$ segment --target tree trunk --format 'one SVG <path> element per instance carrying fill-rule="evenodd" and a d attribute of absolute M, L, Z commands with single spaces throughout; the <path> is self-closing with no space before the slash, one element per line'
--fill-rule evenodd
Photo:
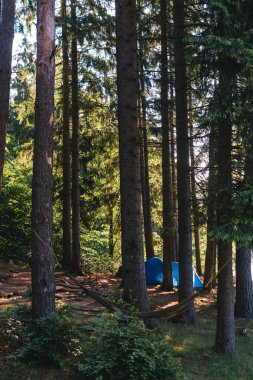
<path fill-rule="evenodd" d="M 14 35 L 14 33 L 15 0 L 2 0 L 0 12 L 0 85 L 0 153 L 0 195 L 1 193 L 3 172 L 6 142 L 7 127 L 9 114 L 10 85 L 11 79 L 12 48 Z"/>
<path fill-rule="evenodd" d="M 185 50 L 185 44 L 184 40 L 185 36 L 184 17 L 184 0 L 174 0 L 173 12 L 174 20 L 174 43 L 175 65 L 175 78 L 176 100 L 176 119 L 177 141 L 177 169 L 178 209 L 178 222 L 179 244 L 179 274 L 180 278 L 179 293 L 179 302 L 185 299 L 193 294 L 192 256 L 191 225 L 190 183 L 189 149 L 188 136 L 187 93 L 186 65 Z M 182 314 L 183 317 L 188 324 L 196 324 L 196 316 L 194 302 L 191 302 Z"/>
<path fill-rule="evenodd" d="M 76 12 L 76 7 L 77 3 L 76 0 L 71 0 L 71 9 L 72 31 L 71 48 L 72 70 L 72 266 L 71 268 L 73 273 L 77 274 L 81 274 L 80 249 L 80 197 L 79 174 L 80 167 L 79 158 L 79 113 L 78 96 L 79 92 L 78 85 L 78 71 L 77 30 L 76 25 L 77 21 Z"/>
<path fill-rule="evenodd" d="M 68 44 L 68 33 L 66 9 L 66 0 L 62 0 L 61 5 L 62 27 L 62 44 L 63 66 L 63 136 L 63 192 L 62 196 L 63 200 L 63 212 L 62 216 L 63 230 L 63 268 L 71 268 L 71 196 L 71 174 L 70 151 L 70 133 L 69 126 L 70 122 L 69 97 L 70 93 L 69 78 L 69 67 Z"/>
<path fill-rule="evenodd" d="M 109 242 L 108 240 L 109 246 L 109 254 L 112 258 L 114 254 L 114 227 L 113 210 L 113 206 L 109 201 L 108 210 L 109 228 Z"/>
<path fill-rule="evenodd" d="M 142 231 L 141 198 L 140 155 L 140 142 L 137 119 L 137 68 L 136 15 L 136 4 L 134 0 L 124 0 L 120 1 L 116 0 L 116 36 L 118 109 L 119 135 L 120 171 L 121 214 L 122 252 L 123 274 L 123 294 L 126 301 L 135 303 L 139 310 L 149 310 L 149 304 L 147 294 L 145 276 Z"/>
<path fill-rule="evenodd" d="M 241 247 L 237 247 L 236 254 L 236 289 L 235 312 L 235 316 L 242 318 L 253 318 L 253 292 L 252 285 L 251 262 L 251 251 L 250 244 Z"/>
<path fill-rule="evenodd" d="M 208 189 L 208 194 L 207 217 L 207 244 L 205 261 L 204 284 L 205 285 L 212 279 L 216 271 L 216 243 L 213 237 L 210 237 L 210 233 L 214 231 L 215 227 L 215 220 L 216 196 L 216 192 L 215 188 L 217 176 L 215 167 L 216 163 L 215 154 L 215 133 L 214 126 L 211 126 L 209 138 L 209 166 Z M 213 288 L 216 281 L 212 281 L 208 287 L 210 291 Z"/>
<path fill-rule="evenodd" d="M 144 176 L 145 182 L 144 186 L 145 198 L 145 205 L 142 206 L 146 208 L 146 223 L 144 222 L 145 239 L 146 255 L 148 259 L 154 257 L 154 250 L 153 237 L 152 224 L 151 207 L 150 192 L 149 169 L 148 146 L 147 128 L 146 121 L 146 102 L 143 95 L 142 97 L 142 113 L 143 121 L 142 125 L 143 139 L 143 151 L 144 167 L 144 171 L 145 175 Z"/>
<path fill-rule="evenodd" d="M 177 214 L 177 190 L 176 192 L 177 184 L 176 172 L 175 153 L 175 129 L 173 119 L 174 121 L 174 109 L 173 84 L 173 75 L 171 71 L 169 80 L 170 84 L 170 103 L 169 112 L 170 122 L 169 120 L 170 130 L 171 162 L 171 176 L 172 190 L 171 188 L 172 194 L 173 210 L 174 226 L 173 249 L 173 254 L 172 261 L 178 261 L 178 237 Z M 170 63 L 171 67 L 173 63 L 172 57 Z M 172 51 L 170 54 L 172 55 Z"/>
<path fill-rule="evenodd" d="M 202 276 L 201 259 L 200 251 L 199 232 L 199 225 L 198 206 L 198 202 L 196 194 L 195 172 L 195 159 L 194 155 L 193 134 L 193 129 L 192 122 L 190 122 L 190 146 L 191 168 L 191 183 L 192 205 L 193 215 L 194 233 L 195 249 L 196 265 L 196 269 L 199 276 Z"/>
<path fill-rule="evenodd" d="M 232 74 L 228 72 L 228 68 L 234 67 L 232 62 L 224 60 L 221 64 L 219 83 L 219 97 L 220 107 L 226 104 L 226 110 L 223 109 L 222 115 L 220 118 L 218 133 L 218 182 L 217 211 L 217 228 L 225 234 L 230 235 L 231 211 L 231 160 L 232 138 L 232 125 L 228 115 L 226 118 L 226 112 L 232 105 L 232 101 L 231 97 L 232 91 L 231 83 L 232 79 Z M 233 288 L 232 261 L 232 242 L 229 240 L 218 240 L 218 270 L 221 271 L 218 277 L 217 310 L 217 323 L 215 347 L 217 352 L 224 352 L 230 354 L 234 354 L 235 344 L 234 309 Z"/>
<path fill-rule="evenodd" d="M 253 290 L 252 283 L 251 260 L 251 248 L 252 242 L 250 242 L 244 246 L 237 247 L 236 256 L 236 288 L 235 311 L 235 316 L 243 318 L 253 318 Z M 245 166 L 245 180 L 246 184 L 250 186 L 252 191 L 253 187 L 253 139 L 252 126 L 253 116 L 251 112 L 248 118 L 248 124 Z"/>
<path fill-rule="evenodd" d="M 163 279 L 162 288 L 170 290 L 173 289 L 172 264 L 173 251 L 174 247 L 174 225 L 173 221 L 174 217 L 173 210 L 172 187 L 170 157 L 169 134 L 169 114 L 168 91 L 168 61 L 167 42 L 168 38 L 167 27 L 167 0 L 161 0 L 160 9 L 161 35 L 161 110 L 162 132 L 162 176 L 163 218 Z"/>
<path fill-rule="evenodd" d="M 54 256 L 52 248 L 53 230 L 52 194 L 53 186 L 52 172 L 53 158 L 53 140 L 54 106 L 55 44 L 55 18 L 54 14 L 55 8 L 55 0 L 49 0 L 45 1 L 39 0 L 37 7 L 37 56 L 35 122 L 34 147 L 32 192 L 32 309 L 33 319 L 44 317 L 55 310 L 54 260 Z"/>
<path fill-rule="evenodd" d="M 146 111 L 145 86 L 143 67 L 140 63 L 140 93 L 139 118 L 141 141 L 141 171 L 142 193 L 142 205 L 143 209 L 144 229 L 145 242 L 146 256 L 147 259 L 154 257 L 153 233 L 152 228 L 151 208 L 150 193 L 149 169 L 148 146 L 147 128 L 146 121 Z"/>

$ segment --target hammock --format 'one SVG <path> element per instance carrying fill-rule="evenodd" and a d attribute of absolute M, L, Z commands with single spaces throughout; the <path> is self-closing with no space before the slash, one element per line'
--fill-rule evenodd
<path fill-rule="evenodd" d="M 143 318 L 165 318 L 169 319 L 173 318 L 177 316 L 197 297 L 205 290 L 207 289 L 210 284 L 219 274 L 226 266 L 231 260 L 230 258 L 218 272 L 212 276 L 212 277 L 204 287 L 197 291 L 193 293 L 193 294 L 177 304 L 172 306 L 168 306 L 160 310 L 144 312 L 140 311 L 135 313 L 138 317 Z M 97 293 L 82 285 L 80 281 L 76 280 L 70 273 L 64 272 L 66 276 L 67 276 L 77 285 L 88 295 L 90 296 L 103 306 L 109 310 L 114 312 L 118 312 L 125 313 L 119 307 L 113 304 L 107 300 L 103 297 L 99 296 Z"/>
<path fill-rule="evenodd" d="M 166 307 L 161 310 L 144 312 L 140 311 L 135 313 L 138 317 L 143 318 L 168 318 L 170 319 L 175 317 L 181 313 L 196 297 L 198 297 L 203 290 L 207 289 L 210 284 L 219 274 L 227 265 L 232 259 L 231 257 L 220 269 L 217 273 L 212 276 L 212 277 L 204 287 L 176 305 Z M 104 298 L 100 296 L 95 292 L 86 287 L 83 286 L 80 281 L 76 280 L 69 272 L 63 272 L 67 276 L 84 291 L 84 292 L 110 311 L 116 312 L 120 312 L 124 314 L 124 311 Z M 49 248 L 56 258 L 53 249 L 45 243 L 41 237 L 35 232 L 37 231 L 32 230 L 39 240 Z M 60 268 L 62 266 L 59 264 Z"/>

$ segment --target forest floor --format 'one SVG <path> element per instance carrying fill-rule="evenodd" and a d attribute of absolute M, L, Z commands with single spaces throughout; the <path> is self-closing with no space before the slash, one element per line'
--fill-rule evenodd
<path fill-rule="evenodd" d="M 29 269 L 13 265 L 0 266 L 0 312 L 9 307 L 19 303 L 26 304 L 30 304 L 31 282 L 31 273 Z M 56 271 L 55 277 L 56 285 L 56 299 L 61 300 L 69 304 L 73 304 L 76 310 L 81 313 L 84 317 L 92 317 L 105 309 L 102 306 L 90 297 L 86 295 L 82 289 L 71 279 L 67 275 L 60 271 Z M 75 278 L 84 286 L 96 292 L 100 295 L 106 297 L 111 294 L 115 294 L 115 300 L 120 295 L 118 291 L 120 289 L 121 279 L 105 274 L 96 273 L 89 275 L 79 276 Z M 149 298 L 152 309 L 161 309 L 169 304 L 172 305 L 177 303 L 178 296 L 176 291 L 164 291 L 160 290 L 159 286 L 148 286 L 148 292 Z M 205 311 L 205 306 L 209 308 L 211 304 L 215 302 L 215 293 L 204 293 L 195 300 L 196 309 L 203 314 Z"/>
<path fill-rule="evenodd" d="M 216 322 L 216 294 L 214 290 L 210 293 L 204 292 L 197 298 L 195 303 L 200 323 L 198 327 L 192 327 L 171 323 L 164 325 L 165 332 L 171 335 L 176 354 L 180 360 L 186 380 L 210 379 L 253 380 L 253 321 L 238 319 L 236 323 L 238 333 L 237 340 L 237 352 L 234 358 L 230 358 L 225 355 L 219 355 L 215 354 L 212 347 L 214 342 Z M 12 265 L 0 266 L 0 312 L 19 304 L 30 304 L 31 284 L 31 274 L 29 269 Z M 64 303 L 72 304 L 75 310 L 89 322 L 91 318 L 102 312 L 104 308 L 90 297 L 85 295 L 82 289 L 62 272 L 56 271 L 56 298 Z M 117 301 L 120 294 L 121 279 L 109 275 L 99 273 L 76 277 L 84 286 L 96 291 L 101 295 Z M 171 292 L 162 291 L 157 287 L 148 287 L 148 292 L 152 310 L 177 303 L 177 291 Z M 61 373 L 41 368 L 39 372 L 34 371 L 31 376 L 19 374 L 18 379 L 50 379 L 55 380 L 63 377 Z M 0 380 L 4 379 L 1 375 L 1 362 L 7 353 L 0 346 Z"/>

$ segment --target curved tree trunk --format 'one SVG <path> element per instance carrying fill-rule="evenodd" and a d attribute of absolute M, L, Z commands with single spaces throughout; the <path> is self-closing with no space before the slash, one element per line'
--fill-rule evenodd
<path fill-rule="evenodd" d="M 33 319 L 44 317 L 55 310 L 54 260 L 54 256 L 52 248 L 53 230 L 52 192 L 53 188 L 52 168 L 53 162 L 53 137 L 54 115 L 54 86 L 55 64 L 55 0 L 39 0 L 37 6 L 37 57 L 35 118 L 34 152 L 33 165 L 32 198 L 32 309 Z"/>
<path fill-rule="evenodd" d="M 142 232 L 141 195 L 140 160 L 140 141 L 137 120 L 137 58 L 136 5 L 135 0 L 124 0 L 120 1 L 116 0 L 116 26 L 117 70 L 118 108 L 119 136 L 120 172 L 121 216 L 122 250 L 123 276 L 123 292 L 125 300 L 135 303 L 139 310 L 149 310 L 149 305 L 146 288 L 143 247 Z"/>
<path fill-rule="evenodd" d="M 185 39 L 184 14 L 184 0 L 174 0 L 173 12 L 174 18 L 174 43 L 175 65 L 175 78 L 176 100 L 176 119 L 177 141 L 177 178 L 178 200 L 178 222 L 179 244 L 179 274 L 180 278 L 179 293 L 179 302 L 187 298 L 193 294 L 192 258 L 191 222 L 190 186 L 189 146 L 188 137 L 187 93 L 186 65 L 184 37 Z M 190 324 L 195 324 L 197 320 L 195 311 L 194 302 L 191 302 L 182 314 L 186 322 Z"/>
<path fill-rule="evenodd" d="M 4 162 L 6 142 L 7 127 L 9 114 L 10 84 L 11 80 L 12 49 L 14 34 L 14 26 L 15 6 L 16 0 L 1 0 L 0 19 L 0 193 L 1 193 Z"/>

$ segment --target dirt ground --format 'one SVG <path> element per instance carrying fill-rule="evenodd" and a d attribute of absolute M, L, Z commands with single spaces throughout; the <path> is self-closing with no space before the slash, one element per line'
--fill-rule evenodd
<path fill-rule="evenodd" d="M 30 300 L 29 295 L 31 291 L 31 273 L 29 268 L 23 268 L 14 265 L 2 266 L 0 268 L 0 311 L 17 303 L 25 303 L 29 304 Z M 90 297 L 85 294 L 82 289 L 69 278 L 62 271 L 56 271 L 55 277 L 56 283 L 56 298 L 67 303 L 73 304 L 79 313 L 88 318 L 92 317 L 101 312 L 104 308 Z M 110 275 L 95 273 L 97 274 L 78 276 L 77 278 L 84 286 L 96 291 L 102 296 L 106 297 L 111 293 L 120 288 L 121 280 Z M 177 290 L 170 292 L 160 290 L 159 286 L 148 286 L 148 293 L 152 309 L 159 309 L 177 303 L 178 297 Z M 196 308 L 198 312 L 205 313 L 205 308 L 210 314 L 210 306 L 215 305 L 215 293 L 202 292 L 195 302 Z"/>

